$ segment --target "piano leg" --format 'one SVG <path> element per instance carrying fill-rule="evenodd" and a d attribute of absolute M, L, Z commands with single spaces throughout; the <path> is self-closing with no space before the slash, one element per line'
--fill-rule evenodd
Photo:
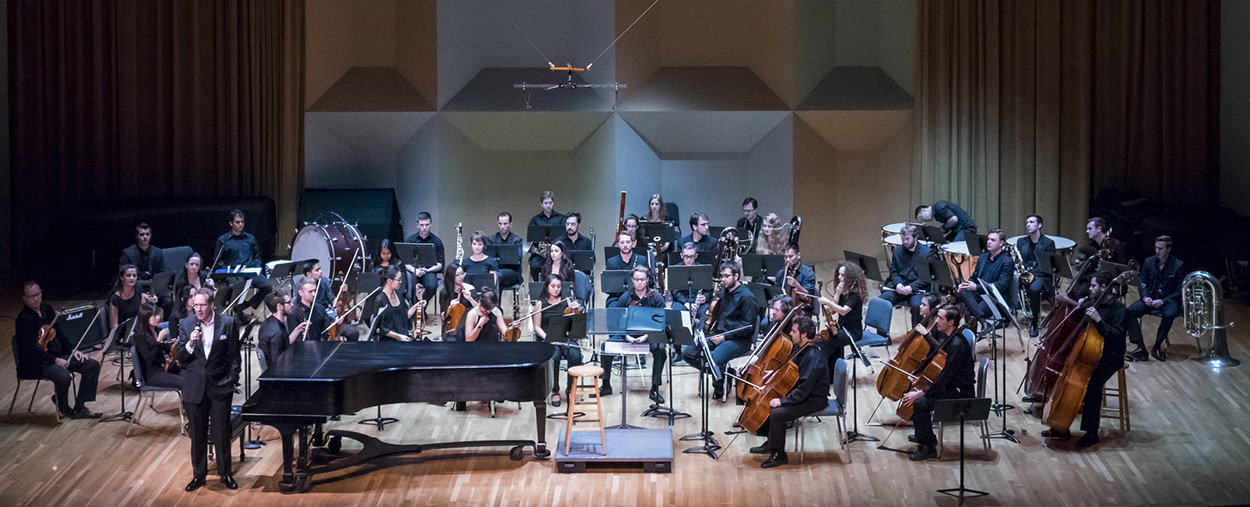
<path fill-rule="evenodd" d="M 323 425 L 320 423 L 314 424 L 311 440 L 311 444 L 317 447 L 321 447 L 325 445 L 325 438 L 323 429 Z"/>
<path fill-rule="evenodd" d="M 284 493 L 299 492 L 306 492 L 310 488 L 309 457 L 308 433 L 310 428 L 306 425 L 292 424 L 271 424 L 279 431 L 282 441 L 283 474 L 279 484 L 279 490 Z"/>
<path fill-rule="evenodd" d="M 547 405 L 545 401 L 536 401 L 535 406 L 537 435 L 537 439 L 535 447 L 534 456 L 537 459 L 546 459 L 550 457 L 550 452 L 546 446 L 545 436 L 547 420 L 546 419 L 546 407 Z"/>

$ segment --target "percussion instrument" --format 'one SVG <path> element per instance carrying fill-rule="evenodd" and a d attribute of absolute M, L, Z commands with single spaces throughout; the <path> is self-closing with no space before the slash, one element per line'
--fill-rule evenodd
<path fill-rule="evenodd" d="M 1067 238 L 1047 235 L 1055 244 L 1055 252 L 1062 255 L 1068 255 L 1072 253 L 1076 245 L 1075 241 Z M 1022 238 L 1026 238 L 1025 234 L 1019 236 L 1015 236 L 1007 239 L 1007 243 L 1014 246 Z"/>
<path fill-rule="evenodd" d="M 943 256 L 956 284 L 969 280 L 973 277 L 978 260 L 978 257 L 969 255 L 966 243 L 948 243 L 941 246 Z"/>
<path fill-rule="evenodd" d="M 898 223 L 893 223 L 882 226 L 882 235 L 883 239 L 893 235 L 897 235 L 901 234 L 903 227 L 911 223 L 920 226 L 924 224 L 909 222 L 900 222 Z"/>
<path fill-rule="evenodd" d="M 349 264 L 355 259 L 362 267 L 367 255 L 366 239 L 355 226 L 342 221 L 329 224 L 310 223 L 301 228 L 292 243 L 291 258 L 299 260 L 306 259 L 319 259 L 325 275 L 335 280 L 343 280 L 349 271 Z"/>

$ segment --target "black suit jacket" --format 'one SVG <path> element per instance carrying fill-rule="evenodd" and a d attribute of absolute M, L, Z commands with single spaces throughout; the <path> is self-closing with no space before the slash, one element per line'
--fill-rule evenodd
<path fill-rule="evenodd" d="M 192 315 L 179 322 L 178 358 L 182 366 L 181 374 L 184 379 L 183 401 L 187 403 L 201 403 L 206 397 L 221 401 L 228 401 L 232 399 L 234 387 L 238 383 L 241 369 L 241 360 L 238 331 L 232 318 L 228 316 L 217 314 L 214 319 L 214 341 L 210 356 L 205 357 L 202 345 L 195 347 L 194 352 L 187 352 L 186 347 L 192 332 L 199 324 L 197 317 Z"/>
<path fill-rule="evenodd" d="M 148 257 L 146 263 L 142 262 L 143 258 L 138 245 L 132 245 L 123 250 L 119 261 L 119 265 L 131 264 L 137 266 L 138 270 L 139 278 L 144 280 L 151 279 L 154 274 L 160 273 L 165 271 L 165 266 L 162 249 L 150 245 L 148 249 Z"/>
<path fill-rule="evenodd" d="M 259 349 L 264 355 L 267 365 L 272 365 L 286 348 L 289 346 L 289 331 L 285 322 L 271 315 L 261 325 L 258 336 L 258 345 Z"/>
<path fill-rule="evenodd" d="M 1183 262 L 1173 256 L 1169 256 L 1161 270 L 1157 256 L 1146 257 L 1140 276 L 1140 294 L 1142 298 L 1149 297 L 1179 304 L 1181 297 L 1181 285 L 1186 274 L 1183 269 Z"/>

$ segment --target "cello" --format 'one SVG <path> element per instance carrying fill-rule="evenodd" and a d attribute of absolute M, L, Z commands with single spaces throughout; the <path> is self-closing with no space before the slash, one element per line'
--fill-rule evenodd
<path fill-rule="evenodd" d="M 812 345 L 808 343 L 792 354 L 783 355 L 784 361 L 777 369 L 765 372 L 758 387 L 747 386 L 748 390 L 752 392 L 749 396 L 750 400 L 740 414 L 737 422 L 743 428 L 752 433 L 757 433 L 770 415 L 769 400 L 776 398 L 784 398 L 796 385 L 800 377 L 798 367 L 793 359 L 807 347 Z M 790 340 L 787 336 L 783 341 L 790 345 Z M 738 385 L 745 385 L 745 382 Z"/>
<path fill-rule="evenodd" d="M 930 358 L 930 353 L 939 346 L 928 333 L 931 328 L 938 313 L 936 309 L 932 309 L 927 317 L 916 327 L 912 329 L 903 337 L 897 353 L 888 362 L 877 378 L 876 384 L 879 394 L 883 397 L 897 402 L 905 393 L 909 391 L 913 380 L 911 377 L 917 374 L 922 363 Z"/>
<path fill-rule="evenodd" d="M 787 334 L 783 331 L 801 307 L 793 307 L 785 318 L 774 324 L 767 335 L 748 357 L 746 364 L 737 374 L 744 380 L 737 384 L 737 396 L 740 401 L 750 403 L 761 392 L 750 385 L 762 385 L 772 373 L 782 369 L 791 356 L 792 348 L 792 343 Z"/>

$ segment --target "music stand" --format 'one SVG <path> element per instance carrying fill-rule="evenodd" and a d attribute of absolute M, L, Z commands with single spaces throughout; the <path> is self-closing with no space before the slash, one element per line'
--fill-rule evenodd
<path fill-rule="evenodd" d="M 301 266 L 306 260 L 290 261 L 274 264 L 270 271 L 270 278 L 280 280 L 279 289 L 282 284 L 291 282 L 298 266 Z"/>
<path fill-rule="evenodd" d="M 435 251 L 435 246 L 431 243 L 395 243 L 397 254 L 407 264 L 420 268 L 427 268 L 436 264 Z"/>
<path fill-rule="evenodd" d="M 995 399 L 1005 398 L 1006 388 L 1006 363 L 1005 359 L 1001 362 L 1003 370 L 1000 376 L 998 367 L 999 363 L 997 341 L 991 331 L 991 353 L 994 363 L 994 379 Z M 978 283 L 992 294 L 981 294 L 982 298 L 988 305 L 995 321 L 1005 320 L 1003 316 L 1004 312 L 1000 312 L 1000 303 L 1006 309 L 1006 304 L 997 288 L 992 284 L 986 283 L 983 279 L 978 279 Z M 1016 408 L 1009 404 L 996 402 L 990 407 L 994 412 L 1002 417 L 1002 431 L 984 436 L 987 438 L 1001 438 L 1016 443 L 1020 443 L 1014 435 L 1014 431 L 1006 428 L 1006 411 Z M 1018 337 L 1020 337 L 1020 327 L 1012 315 L 1011 320 L 1016 328 Z"/>
<path fill-rule="evenodd" d="M 971 498 L 988 495 L 987 492 L 965 488 L 965 470 L 964 425 L 966 421 L 980 421 L 988 419 L 990 408 L 990 398 L 967 398 L 965 399 L 951 399 L 937 400 L 932 415 L 933 422 L 948 423 L 958 422 L 960 426 L 960 482 L 957 488 L 940 489 L 937 492 L 959 498 L 959 504 L 962 505 L 965 498 Z"/>
<path fill-rule="evenodd" d="M 689 325 L 690 321 L 690 312 L 681 310 L 664 310 L 665 332 L 649 334 L 649 340 L 654 344 L 657 340 L 666 345 L 665 352 L 667 357 L 670 346 L 675 350 L 677 346 L 687 346 L 695 344 Z M 668 365 L 668 381 L 670 395 L 668 399 L 669 407 L 658 404 L 652 404 L 650 408 L 642 413 L 639 417 L 667 417 L 669 426 L 673 426 L 675 419 L 692 417 L 687 413 L 681 412 L 675 409 L 674 402 L 672 361 L 665 361 Z M 660 357 L 652 360 L 661 361 Z M 680 323 L 678 326 L 673 323 Z"/>
<path fill-rule="evenodd" d="M 919 279 L 927 281 L 931 284 L 942 287 L 955 288 L 955 286 L 949 266 L 943 261 L 932 259 L 917 259 L 914 265 Z"/>
<path fill-rule="evenodd" d="M 675 226 L 667 222 L 641 222 L 639 225 L 640 236 L 646 241 L 648 245 L 659 245 L 665 243 L 670 243 L 677 239 L 677 230 Z"/>
<path fill-rule="evenodd" d="M 497 258 L 499 267 L 512 267 L 521 265 L 521 252 L 522 244 L 486 244 L 483 248 L 483 253 L 488 256 Z"/>
<path fill-rule="evenodd" d="M 699 381 L 701 412 L 701 432 L 680 437 L 680 441 L 689 441 L 702 440 L 704 445 L 683 450 L 682 453 L 695 454 L 706 454 L 715 460 L 720 460 L 716 452 L 722 448 L 714 437 L 714 433 L 709 428 L 710 424 L 708 415 L 710 400 L 708 393 L 707 377 L 710 373 L 714 381 L 721 381 L 725 375 L 715 361 L 710 348 L 706 339 L 698 339 L 697 344 L 705 362 L 704 368 L 699 368 Z"/>
<path fill-rule="evenodd" d="M 601 291 L 607 294 L 621 294 L 630 290 L 632 271 L 628 270 L 605 270 L 600 273 L 600 281 Z"/>
<path fill-rule="evenodd" d="M 586 337 L 587 333 L 587 317 L 585 313 L 579 313 L 570 315 L 557 315 L 550 318 L 547 325 L 545 342 L 554 342 L 575 341 Z"/>
<path fill-rule="evenodd" d="M 847 261 L 858 265 L 863 271 L 867 279 L 881 283 L 883 280 L 877 258 L 845 250 L 844 255 Z"/>
<path fill-rule="evenodd" d="M 1072 270 L 1072 267 L 1067 256 L 1056 252 L 1051 254 L 1050 259 L 1050 266 L 1053 273 L 1059 277 L 1072 280 L 1075 276 Z"/>
<path fill-rule="evenodd" d="M 698 291 L 711 291 L 714 285 L 713 280 L 714 276 L 711 265 L 696 265 L 692 266 L 680 265 L 669 265 L 666 270 L 667 281 L 670 288 L 684 286 L 692 296 Z"/>
<path fill-rule="evenodd" d="M 742 265 L 742 276 L 749 276 L 753 279 L 761 279 L 767 276 L 764 270 L 762 257 L 765 257 L 760 254 L 748 254 L 741 257 Z"/>
<path fill-rule="evenodd" d="M 559 225 L 534 225 L 528 226 L 526 240 L 532 244 L 546 243 L 551 244 L 562 238 L 565 232 L 564 224 Z"/>
<path fill-rule="evenodd" d="M 464 282 L 471 285 L 480 291 L 483 287 L 489 287 L 495 290 L 498 295 L 498 288 L 495 282 L 495 277 L 489 273 L 475 273 L 465 275 L 465 279 Z"/>
<path fill-rule="evenodd" d="M 782 271 L 786 266 L 784 256 L 780 255 L 769 255 L 761 257 L 763 274 L 764 277 L 773 276 L 777 273 Z M 782 283 L 780 280 L 778 283 Z"/>
<path fill-rule="evenodd" d="M 593 250 L 568 250 L 563 253 L 571 259 L 575 270 L 580 271 L 584 273 L 589 274 L 594 270 L 595 258 L 593 254 Z"/>

